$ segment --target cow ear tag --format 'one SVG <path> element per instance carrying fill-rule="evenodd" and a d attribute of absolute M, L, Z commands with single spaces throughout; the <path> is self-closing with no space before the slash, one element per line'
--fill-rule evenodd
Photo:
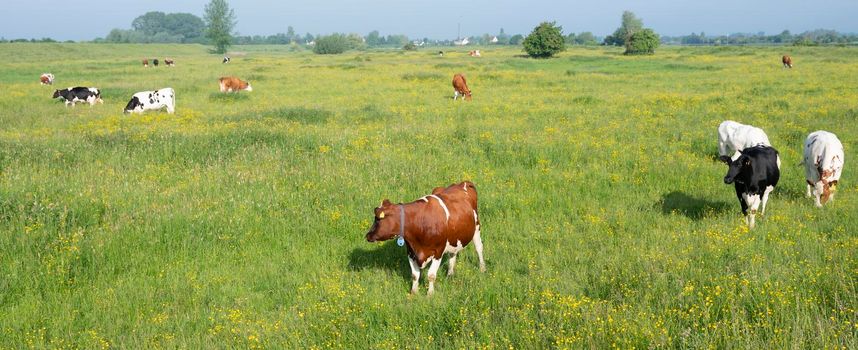
<path fill-rule="evenodd" d="M 385 217 L 385 213 L 383 212 L 381 212 L 378 217 L 380 218 L 378 219 L 383 219 Z"/>
<path fill-rule="evenodd" d="M 399 236 L 396 241 L 397 245 L 401 247 L 404 246 L 405 241 L 403 237 Z"/>

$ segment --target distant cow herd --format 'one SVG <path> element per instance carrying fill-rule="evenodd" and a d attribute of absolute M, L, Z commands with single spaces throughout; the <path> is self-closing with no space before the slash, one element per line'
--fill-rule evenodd
<path fill-rule="evenodd" d="M 476 185 L 468 181 L 433 189 L 431 193 L 412 202 L 395 204 L 386 199 L 373 210 L 374 221 L 366 235 L 366 241 L 372 242 L 396 239 L 398 244 L 406 247 L 412 278 L 411 294 L 417 292 L 421 271 L 428 266 L 428 295 L 434 294 L 434 283 L 444 255 L 449 254 L 448 275 L 453 275 L 457 254 L 472 241 L 478 256 L 480 271 L 485 271 Z M 719 159 L 728 166 L 724 179 L 725 184 L 733 184 L 742 212 L 749 227 L 754 228 L 756 214 L 763 215 L 770 195 L 780 181 L 781 157 L 762 129 L 728 120 L 720 124 L 717 131 Z M 803 145 L 803 157 L 801 163 L 804 167 L 808 197 L 813 198 L 816 206 L 821 207 L 833 199 L 844 165 L 844 148 L 835 134 L 820 130 L 809 134 Z M 123 110 L 125 114 L 166 109 L 167 113 L 175 113 L 176 98 L 174 89 L 167 87 L 156 90 L 134 93 Z M 61 98 L 68 107 L 78 103 L 103 103 L 100 89 L 92 87 L 71 87 L 54 91 L 53 98 Z M 233 76 L 218 79 L 219 91 L 226 93 L 254 90 L 250 83 Z M 463 74 L 458 73 L 453 76 L 452 84 L 454 91 L 453 99 L 472 100 L 472 93 Z M 45 73 L 40 76 L 41 85 L 53 85 L 54 74 Z M 783 55 L 782 60 L 784 68 L 793 68 L 791 56 Z M 171 68 L 176 65 L 172 58 L 164 58 L 163 63 Z M 480 57 L 481 53 L 477 50 L 469 52 L 469 56 Z M 143 67 L 149 67 L 150 59 L 142 59 Z M 151 59 L 152 66 L 159 66 L 159 59 Z M 231 58 L 225 55 L 221 63 L 229 63 Z"/>

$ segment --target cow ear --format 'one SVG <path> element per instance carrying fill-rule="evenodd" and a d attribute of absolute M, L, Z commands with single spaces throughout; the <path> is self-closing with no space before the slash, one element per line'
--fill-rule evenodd
<path fill-rule="evenodd" d="M 747 166 L 751 164 L 751 161 L 750 157 L 744 156 L 742 158 L 742 165 Z"/>
<path fill-rule="evenodd" d="M 384 199 L 380 207 L 383 207 L 381 208 L 388 206 L 392 205 L 392 204 L 388 199 Z"/>

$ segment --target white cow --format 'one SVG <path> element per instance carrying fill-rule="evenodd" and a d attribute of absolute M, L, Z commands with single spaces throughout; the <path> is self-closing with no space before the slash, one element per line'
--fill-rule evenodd
<path fill-rule="evenodd" d="M 164 88 L 153 91 L 146 91 L 135 93 L 124 109 L 124 113 L 142 113 L 148 110 L 158 110 L 164 108 L 171 114 L 175 112 L 175 94 L 173 88 Z"/>
<path fill-rule="evenodd" d="M 844 149 L 842 144 L 835 134 L 820 130 L 809 134 L 804 144 L 803 163 L 805 170 L 807 184 L 807 197 L 815 197 L 815 206 L 820 207 L 828 201 L 834 199 L 834 194 L 841 175 L 844 164 Z"/>
<path fill-rule="evenodd" d="M 739 157 L 743 149 L 758 146 L 771 146 L 769 139 L 762 129 L 748 125 L 746 125 L 733 121 L 727 120 L 720 124 L 718 130 L 718 137 L 719 159 L 728 164 Z"/>

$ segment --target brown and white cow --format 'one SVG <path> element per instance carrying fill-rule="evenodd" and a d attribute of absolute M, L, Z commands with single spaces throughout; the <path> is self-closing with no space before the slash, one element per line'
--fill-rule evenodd
<path fill-rule="evenodd" d="M 805 167 L 808 197 L 815 197 L 815 206 L 820 207 L 828 201 L 833 200 L 835 191 L 843 170 L 845 158 L 843 145 L 836 135 L 827 131 L 819 130 L 808 135 L 804 144 L 803 157 L 802 163 Z"/>
<path fill-rule="evenodd" d="M 175 66 L 174 60 L 171 58 L 166 58 L 165 57 L 164 62 L 167 66 L 171 67 Z"/>
<path fill-rule="evenodd" d="M 481 55 L 480 50 L 473 50 L 469 52 L 469 56 L 474 57 L 481 57 Z"/>
<path fill-rule="evenodd" d="M 434 284 L 444 253 L 451 253 L 448 264 L 448 276 L 454 273 L 457 254 L 472 241 L 478 255 L 481 272 L 485 272 L 485 264 L 483 256 L 483 247 L 480 234 L 480 222 L 477 205 L 478 200 L 476 188 L 473 183 L 467 181 L 444 188 L 435 188 L 431 194 L 409 203 L 392 204 L 387 198 L 374 211 L 374 221 L 366 236 L 368 242 L 382 241 L 396 238 L 407 247 L 408 259 L 412 274 L 411 294 L 417 293 L 421 270 L 429 264 L 428 279 L 428 295 L 434 294 Z"/>
<path fill-rule="evenodd" d="M 252 87 L 249 82 L 246 82 L 238 78 L 233 76 L 227 77 L 221 77 L 219 80 L 220 92 L 228 92 L 241 91 L 243 90 L 248 91 L 252 91 Z"/>
<path fill-rule="evenodd" d="M 782 57 L 782 61 L 784 68 L 792 68 L 793 66 L 791 57 L 788 55 L 783 55 Z"/>
<path fill-rule="evenodd" d="M 40 77 L 40 81 L 41 85 L 52 85 L 52 84 L 54 80 L 54 75 L 50 73 L 43 73 Z"/>
<path fill-rule="evenodd" d="M 143 58 L 142 63 L 144 67 L 145 69 L 145 67 L 149 67 L 149 63 L 148 59 L 144 59 Z"/>
<path fill-rule="evenodd" d="M 460 73 L 458 73 L 453 76 L 452 84 L 454 88 L 454 101 L 462 94 L 464 100 L 470 101 L 472 98 L 471 90 L 468 88 L 465 77 Z"/>

